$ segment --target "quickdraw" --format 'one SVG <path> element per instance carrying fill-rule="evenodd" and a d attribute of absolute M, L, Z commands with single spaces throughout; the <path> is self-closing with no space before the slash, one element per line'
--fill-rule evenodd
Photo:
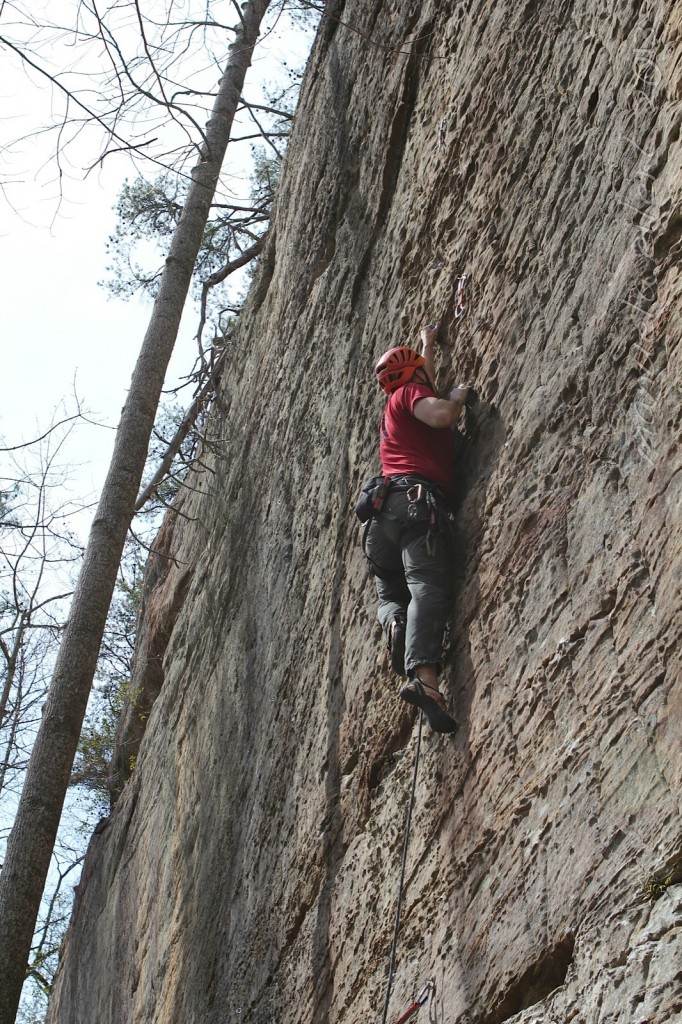
<path fill-rule="evenodd" d="M 429 518 L 428 529 L 426 539 L 426 546 L 428 554 L 432 557 L 435 553 L 439 528 L 439 515 L 437 503 L 433 493 L 430 489 L 427 493 L 427 504 L 429 511 Z"/>
<path fill-rule="evenodd" d="M 419 994 L 411 1005 L 395 1022 L 395 1024 L 404 1024 L 426 1002 L 430 994 L 435 991 L 435 978 L 431 977 L 425 984 Z"/>
<path fill-rule="evenodd" d="M 455 318 L 460 318 L 466 311 L 466 291 L 468 279 L 467 275 L 465 274 L 458 279 L 457 285 L 455 311 Z"/>
<path fill-rule="evenodd" d="M 421 483 L 417 483 L 407 490 L 406 495 L 408 503 L 408 522 L 417 523 L 421 512 L 420 504 L 425 501 L 428 511 L 428 527 L 426 535 L 426 547 L 429 555 L 433 556 L 436 550 L 437 536 L 439 529 L 439 514 L 437 502 L 432 489 Z"/>

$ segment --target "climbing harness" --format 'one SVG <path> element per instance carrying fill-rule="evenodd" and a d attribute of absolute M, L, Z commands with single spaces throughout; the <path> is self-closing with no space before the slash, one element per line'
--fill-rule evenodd
<path fill-rule="evenodd" d="M 398 1019 L 394 1024 L 404 1024 L 426 1002 L 430 994 L 435 991 L 435 978 L 431 977 L 425 984 L 419 994 L 411 1005 Z"/>
<path fill-rule="evenodd" d="M 457 281 L 457 285 L 455 311 L 455 319 L 462 317 L 466 311 L 466 291 L 468 279 L 467 275 L 463 274 Z"/>
<path fill-rule="evenodd" d="M 380 579 L 391 581 L 400 578 L 403 569 L 387 569 L 377 564 L 370 556 L 367 549 L 367 543 L 372 523 L 382 511 L 386 496 L 392 488 L 405 491 L 407 500 L 406 520 L 386 512 L 388 519 L 396 519 L 405 526 L 424 533 L 427 552 L 431 558 L 436 552 L 443 521 L 448 527 L 448 518 L 439 509 L 439 504 L 446 501 L 442 491 L 432 482 L 425 479 L 421 480 L 412 475 L 401 477 L 373 477 L 365 483 L 355 509 L 357 516 L 364 525 L 362 540 L 362 550 L 370 564 L 371 573 Z"/>
<path fill-rule="evenodd" d="M 397 899 L 393 938 L 389 962 L 389 972 L 382 1020 L 382 1024 L 386 1024 L 387 1020 L 395 968 L 396 954 L 405 875 L 412 813 L 416 790 L 424 713 L 420 709 L 418 732 L 414 763 L 412 785 L 407 809 L 401 868 Z M 412 1014 L 423 1003 L 418 1003 L 416 1007 L 411 1007 L 408 1016 Z M 404 1014 L 400 1021 L 408 1020 Z"/>

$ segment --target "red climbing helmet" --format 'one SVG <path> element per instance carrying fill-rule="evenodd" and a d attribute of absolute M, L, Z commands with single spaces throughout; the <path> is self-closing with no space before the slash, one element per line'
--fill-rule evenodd
<path fill-rule="evenodd" d="M 398 388 L 411 380 L 416 370 L 426 364 L 424 358 L 415 351 L 405 346 L 399 346 L 388 350 L 380 359 L 375 368 L 375 373 L 379 384 L 385 393 L 390 394 Z"/>

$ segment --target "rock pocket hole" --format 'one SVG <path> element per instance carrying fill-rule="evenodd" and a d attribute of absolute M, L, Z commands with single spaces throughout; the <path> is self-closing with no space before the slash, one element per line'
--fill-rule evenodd
<path fill-rule="evenodd" d="M 369 768 L 367 785 L 370 792 L 375 790 L 400 762 L 412 732 L 413 722 L 411 716 L 405 715 L 400 727 L 394 734 L 390 735 L 386 744 L 381 752 L 374 760 Z"/>
<path fill-rule="evenodd" d="M 478 1024 L 502 1024 L 517 1014 L 541 1001 L 564 984 L 570 966 L 572 962 L 575 943 L 575 937 L 570 933 L 547 951 L 516 980 L 511 985 L 498 1002 L 492 1012 L 481 1019 Z"/>
<path fill-rule="evenodd" d="M 586 119 L 589 123 L 591 121 L 598 103 L 599 97 L 599 92 L 596 86 L 592 93 L 588 102 Z"/>

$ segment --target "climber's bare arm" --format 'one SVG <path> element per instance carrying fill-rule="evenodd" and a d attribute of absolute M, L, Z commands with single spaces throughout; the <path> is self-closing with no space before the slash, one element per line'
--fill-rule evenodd
<path fill-rule="evenodd" d="M 447 399 L 439 399 L 435 397 L 425 397 L 418 400 L 414 407 L 414 416 L 427 425 L 438 429 L 452 426 L 457 423 L 466 402 L 468 388 L 454 388 Z"/>
<path fill-rule="evenodd" d="M 422 344 L 422 355 L 425 361 L 425 370 L 433 388 L 436 390 L 435 371 L 434 348 L 439 329 L 438 325 L 428 325 L 423 327 L 420 333 Z"/>

